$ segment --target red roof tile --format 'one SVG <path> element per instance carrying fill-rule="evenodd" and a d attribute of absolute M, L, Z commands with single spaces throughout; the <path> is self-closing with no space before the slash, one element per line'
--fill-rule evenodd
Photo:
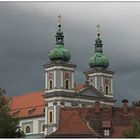
<path fill-rule="evenodd" d="M 24 117 L 24 118 L 29 117 L 35 116 L 44 115 L 44 111 L 45 103 L 44 97 L 42 96 L 44 93 L 44 91 L 38 91 L 40 92 L 36 92 L 28 93 L 18 96 L 13 97 L 10 101 L 10 108 L 12 116 L 13 114 L 21 118 Z M 76 87 L 76 91 L 78 91 L 82 89 L 83 87 L 84 89 L 85 84 L 77 84 Z M 35 108 L 35 109 L 36 110 L 31 113 L 28 112 L 32 109 Z"/>
<path fill-rule="evenodd" d="M 87 136 L 87 134 L 92 135 L 98 137 L 97 135 L 98 135 L 95 131 L 90 128 L 88 124 L 85 123 L 79 115 L 79 109 L 75 109 L 67 108 L 65 109 L 61 109 L 60 114 L 60 124 L 58 130 L 52 135 L 77 135 L 75 134 L 80 135 L 80 134 L 82 135 L 86 134 Z"/>
<path fill-rule="evenodd" d="M 115 125 L 116 126 L 113 126 L 112 138 L 123 138 L 124 130 L 127 130 L 125 129 L 129 128 L 129 126 Z"/>
<path fill-rule="evenodd" d="M 39 91 L 41 92 L 35 92 L 26 94 L 19 96 L 17 96 L 13 97 L 11 102 L 10 105 L 11 114 L 13 114 L 13 113 L 17 116 L 21 118 L 22 117 L 30 117 L 35 116 L 44 115 L 45 100 L 44 99 L 42 95 L 43 95 L 43 91 Z M 30 112 L 33 108 L 34 110 L 34 111 L 30 113 L 29 110 Z"/>
<path fill-rule="evenodd" d="M 79 91 L 83 89 L 84 87 L 85 89 L 85 84 L 77 84 L 75 88 L 76 91 Z"/>
<path fill-rule="evenodd" d="M 110 128 L 111 126 L 111 121 L 102 121 L 102 127 L 105 128 Z"/>

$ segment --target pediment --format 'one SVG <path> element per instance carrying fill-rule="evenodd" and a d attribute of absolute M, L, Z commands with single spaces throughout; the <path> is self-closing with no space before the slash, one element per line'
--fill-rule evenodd
<path fill-rule="evenodd" d="M 104 97 L 104 96 L 101 92 L 96 89 L 91 85 L 86 87 L 82 90 L 78 92 L 80 93 L 77 93 L 83 96 L 97 97 Z"/>

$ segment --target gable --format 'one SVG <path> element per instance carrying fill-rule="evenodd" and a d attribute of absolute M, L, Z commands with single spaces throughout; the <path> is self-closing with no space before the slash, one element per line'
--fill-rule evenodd
<path fill-rule="evenodd" d="M 99 97 L 103 97 L 102 93 L 96 89 L 95 89 L 92 85 L 88 86 L 82 90 L 77 93 L 83 96 L 85 96 L 96 97 L 94 98 Z"/>
<path fill-rule="evenodd" d="M 79 94 L 82 95 L 89 96 L 98 97 L 98 95 L 90 89 L 86 89 L 88 90 L 84 90 Z"/>
<path fill-rule="evenodd" d="M 75 137 L 76 135 L 78 136 L 82 136 L 87 135 L 91 137 L 100 137 L 87 123 L 86 121 L 82 119 L 81 114 L 79 111 L 81 110 L 82 112 L 81 108 L 74 109 L 68 108 L 61 108 L 60 111 L 60 119 L 59 126 L 58 130 L 51 134 L 50 137 L 52 136 L 53 137 L 59 137 L 63 136 L 68 137 L 66 136 L 71 137 L 69 136 Z M 86 110 L 87 112 L 87 109 Z"/>

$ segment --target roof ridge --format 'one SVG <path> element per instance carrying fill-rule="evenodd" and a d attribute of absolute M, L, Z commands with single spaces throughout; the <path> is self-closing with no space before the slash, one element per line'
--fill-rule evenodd
<path fill-rule="evenodd" d="M 84 123 L 87 127 L 89 130 L 95 134 L 97 135 L 95 136 L 102 137 L 91 127 L 90 126 L 88 120 L 87 123 L 85 123 L 87 121 L 85 120 L 85 122 L 84 121 L 84 120 L 82 120 L 82 117 L 81 119 Z"/>
<path fill-rule="evenodd" d="M 88 121 L 85 120 L 87 119 L 83 119 L 85 118 L 81 116 L 79 112 L 78 111 L 79 118 L 80 116 L 81 122 L 82 120 L 84 125 L 85 124 L 89 130 L 95 134 L 97 135 L 95 136 L 101 137 L 92 127 L 91 128 Z"/>
<path fill-rule="evenodd" d="M 13 96 L 12 98 L 17 97 L 30 95 L 28 94 L 35 94 L 43 92 L 45 90 L 41 90 L 39 91 L 35 91 L 24 93 L 20 95 Z"/>
<path fill-rule="evenodd" d="M 25 109 L 34 107 L 45 106 L 43 104 L 41 105 L 33 106 L 21 108 L 13 109 L 15 110 L 9 110 L 12 111 L 21 109 Z"/>

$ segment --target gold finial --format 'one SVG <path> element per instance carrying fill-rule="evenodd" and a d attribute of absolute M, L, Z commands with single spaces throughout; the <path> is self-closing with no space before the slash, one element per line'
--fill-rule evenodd
<path fill-rule="evenodd" d="M 60 24 L 61 23 L 60 20 L 62 18 L 60 14 L 58 16 L 58 23 Z"/>
<path fill-rule="evenodd" d="M 97 27 L 97 31 L 99 34 L 100 30 L 100 25 L 99 24 L 95 27 Z"/>
<path fill-rule="evenodd" d="M 99 24 L 95 27 L 97 27 L 97 34 L 99 37 L 100 33 L 100 25 Z"/>

